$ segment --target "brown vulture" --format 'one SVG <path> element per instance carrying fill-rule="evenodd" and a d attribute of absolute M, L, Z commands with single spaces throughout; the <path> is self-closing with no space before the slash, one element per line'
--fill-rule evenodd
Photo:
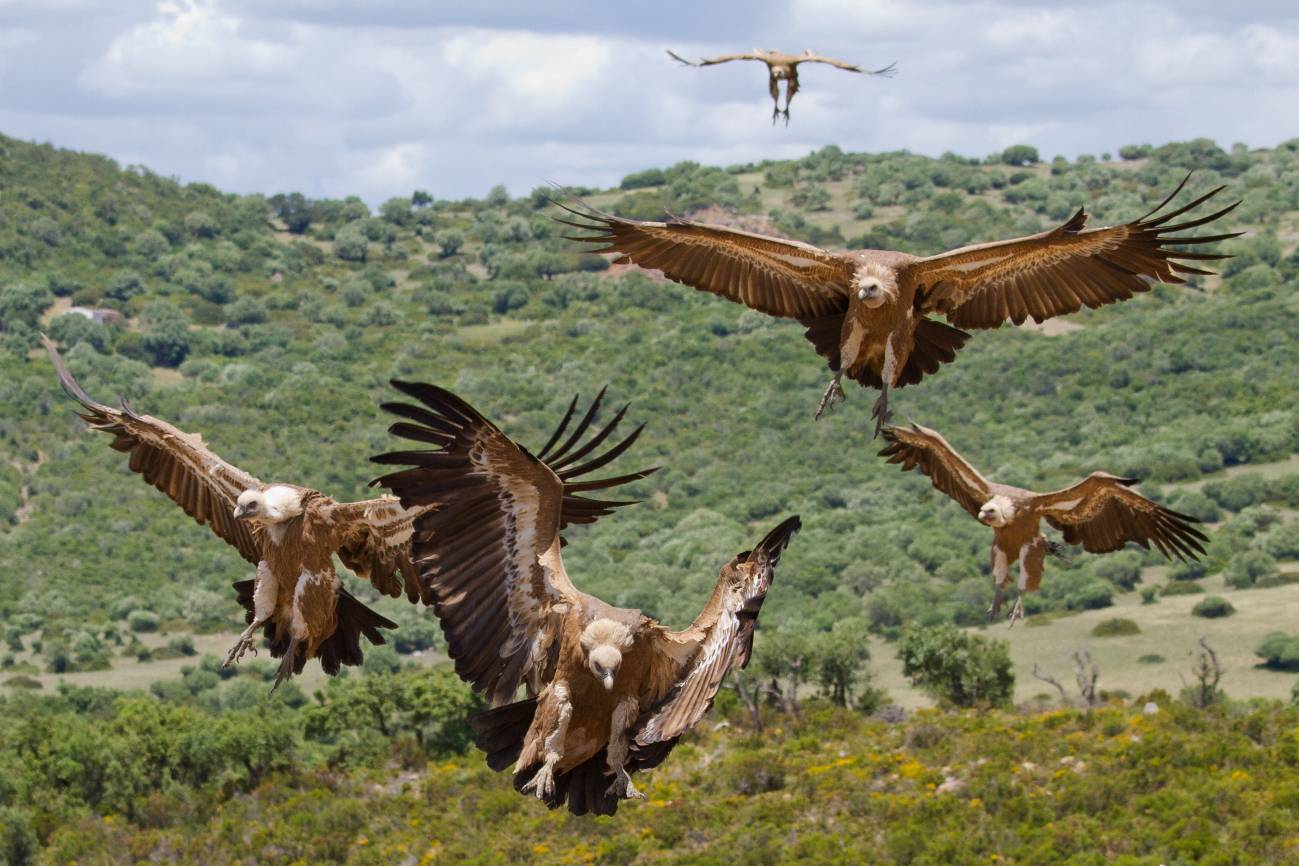
<path fill-rule="evenodd" d="M 1205 535 L 1193 525 L 1198 519 L 1166 508 L 1130 489 L 1138 481 L 1097 471 L 1070 487 L 1046 494 L 988 481 L 956 452 L 937 431 L 915 425 L 887 428 L 882 432 L 888 444 L 878 453 L 905 470 L 916 468 L 931 478 L 934 487 L 952 498 L 980 522 L 993 528 L 992 567 L 996 589 L 989 616 L 994 618 L 1000 608 L 1012 563 L 1020 563 L 1016 603 L 1010 615 L 1010 624 L 1023 617 L 1022 593 L 1038 590 L 1047 553 L 1058 553 L 1058 547 L 1039 532 L 1041 519 L 1063 533 L 1064 541 L 1094 553 L 1114 552 L 1133 542 L 1148 550 L 1152 544 L 1165 558 L 1194 559 L 1204 552 Z"/>
<path fill-rule="evenodd" d="M 404 592 L 412 602 L 424 599 L 410 553 L 412 518 L 425 509 L 405 509 L 393 496 L 341 504 L 319 491 L 295 485 L 265 483 L 209 451 L 198 434 L 184 432 L 162 420 L 134 412 L 125 402 L 117 409 L 96 402 L 76 383 L 50 339 L 42 337 L 65 391 L 86 410 L 80 415 L 90 428 L 112 434 L 111 448 L 129 454 L 129 467 L 169 497 L 197 522 L 206 525 L 256 567 L 255 578 L 233 584 L 248 626 L 225 657 L 227 667 L 255 648 L 253 635 L 262 627 L 272 656 L 282 659 L 274 685 L 303 670 L 306 660 L 318 657 L 325 674 L 336 675 L 342 665 L 362 664 L 361 636 L 376 646 L 386 643 L 381 629 L 396 629 L 396 624 L 366 607 L 343 586 L 333 566 L 334 554 L 359 577 L 369 581 L 382 593 L 395 597 Z"/>
<path fill-rule="evenodd" d="M 783 114 L 787 126 L 789 122 L 789 105 L 799 88 L 798 67 L 800 63 L 824 63 L 845 71 L 890 77 L 896 73 L 896 64 L 892 63 L 885 67 L 874 70 L 863 70 L 860 66 L 818 55 L 808 49 L 801 55 L 786 54 L 775 50 L 763 50 L 755 48 L 750 52 L 725 55 L 712 58 L 702 58 L 692 62 L 667 49 L 668 56 L 685 65 L 695 67 L 709 66 L 734 61 L 759 61 L 767 65 L 769 76 L 769 90 L 773 103 L 772 124 Z M 783 79 L 786 83 L 785 108 L 781 110 L 779 106 L 779 83 Z"/>
<path fill-rule="evenodd" d="M 573 813 L 614 814 L 620 799 L 639 796 L 630 774 L 660 764 L 680 737 L 707 712 L 727 672 L 748 662 L 757 616 L 782 551 L 799 525 L 798 517 L 788 519 L 723 567 L 709 602 L 688 628 L 674 632 L 638 610 L 617 608 L 577 589 L 565 573 L 560 532 L 569 524 L 592 521 L 624 502 L 589 499 L 583 494 L 642 478 L 652 470 L 584 482 L 578 478 L 609 463 L 629 446 L 641 429 L 599 456 L 590 456 L 610 432 L 608 427 L 579 446 L 596 408 L 587 412 L 572 435 L 559 442 L 576 402 L 550 441 L 535 455 L 516 443 L 458 396 L 430 384 L 392 383 L 416 402 L 385 404 L 385 408 L 407 420 L 392 427 L 394 434 L 432 447 L 374 457 L 379 463 L 409 467 L 377 479 L 409 508 L 434 507 L 416 521 L 412 550 L 461 677 L 485 694 L 493 708 L 470 722 L 493 770 L 514 766 L 514 786 L 555 808 L 566 802 Z"/>
<path fill-rule="evenodd" d="M 583 219 L 559 221 L 598 233 L 569 239 L 604 245 L 593 252 L 620 254 L 615 261 L 660 270 L 670 279 L 738 302 L 770 315 L 795 319 L 834 374 L 818 406 L 817 417 L 843 393 L 839 379 L 844 375 L 881 392 L 874 408 L 876 436 L 887 418 L 887 390 L 915 383 L 953 359 L 969 337 L 963 328 L 994 329 L 1009 320 L 1018 326 L 1031 317 L 1035 322 L 1124 300 L 1149 289 L 1148 279 L 1182 285 L 1183 275 L 1211 273 L 1185 263 L 1223 259 L 1225 255 L 1184 249 L 1239 236 L 1235 232 L 1195 237 L 1176 234 L 1221 219 L 1240 203 L 1177 224 L 1171 221 L 1218 194 L 1220 186 L 1169 212 L 1156 216 L 1183 188 L 1189 176 L 1158 206 L 1140 219 L 1117 226 L 1084 231 L 1087 215 L 1082 209 L 1056 229 L 1019 239 L 969 246 L 926 258 L 893 251 L 830 252 L 804 243 L 677 219 L 661 222 L 625 219 L 589 208 L 565 210 Z"/>

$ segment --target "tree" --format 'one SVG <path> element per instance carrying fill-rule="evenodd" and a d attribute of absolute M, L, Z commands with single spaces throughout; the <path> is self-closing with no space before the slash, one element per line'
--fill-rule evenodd
<path fill-rule="evenodd" d="M 203 211 L 192 211 L 184 217 L 185 228 L 194 238 L 207 239 L 215 237 L 218 233 L 219 227 L 217 223 L 210 215 Z"/>
<path fill-rule="evenodd" d="M 434 202 L 434 197 L 424 189 L 414 190 L 410 198 L 411 205 L 416 208 L 423 208 L 431 206 Z"/>
<path fill-rule="evenodd" d="M 838 620 L 830 632 L 822 632 L 815 635 L 813 642 L 813 656 L 817 675 L 823 694 L 836 706 L 847 707 L 852 703 L 854 690 L 870 658 L 866 621 L 859 618 Z"/>
<path fill-rule="evenodd" d="M 156 366 L 178 367 L 188 354 L 190 347 L 189 323 L 185 313 L 177 306 L 167 301 L 152 301 L 141 312 L 145 324 L 141 344 Z"/>
<path fill-rule="evenodd" d="M 412 202 L 409 198 L 395 197 L 387 200 L 380 206 L 380 215 L 383 220 L 398 226 L 407 226 L 413 221 Z"/>
<path fill-rule="evenodd" d="M 489 207 L 503 207 L 508 205 L 510 198 L 507 188 L 501 184 L 497 184 L 490 189 L 485 199 L 485 204 Z"/>
<path fill-rule="evenodd" d="M 926 690 L 943 702 L 963 708 L 983 704 L 998 706 L 1009 704 L 1013 693 L 1014 679 L 1006 641 L 985 639 L 947 624 L 933 627 L 911 627 L 904 632 L 897 654 L 904 664 L 904 674 L 912 680 L 913 684 Z"/>
<path fill-rule="evenodd" d="M 300 193 L 293 192 L 288 194 L 278 194 L 270 199 L 270 203 L 274 211 L 285 224 L 288 231 L 295 234 L 303 234 L 311 224 L 313 217 L 313 210 L 312 203 Z"/>
<path fill-rule="evenodd" d="M 439 247 L 439 258 L 448 258 L 459 253 L 464 243 L 464 236 L 458 231 L 450 229 L 438 232 L 434 236 L 434 243 Z"/>
<path fill-rule="evenodd" d="M 1021 166 L 1034 164 L 1040 161 L 1037 149 L 1029 145 L 1019 144 L 1007 148 L 1000 154 L 1000 161 L 1004 164 L 1014 166 Z"/>
<path fill-rule="evenodd" d="M 16 325 L 21 324 L 34 329 L 38 324 L 40 316 L 54 301 L 54 296 L 47 288 L 27 283 L 12 283 L 0 288 L 0 331 L 12 330 Z"/>
<path fill-rule="evenodd" d="M 337 232 L 334 239 L 334 252 L 338 258 L 348 261 L 367 262 L 369 247 L 369 240 L 363 228 L 355 222 L 346 225 Z"/>

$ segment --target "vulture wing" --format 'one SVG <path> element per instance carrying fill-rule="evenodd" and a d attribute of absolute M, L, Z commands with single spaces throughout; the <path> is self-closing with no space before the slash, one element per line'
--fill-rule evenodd
<path fill-rule="evenodd" d="M 493 706 L 510 701 L 523 679 L 551 664 L 550 612 L 555 605 L 581 603 L 583 597 L 567 578 L 560 555 L 560 532 L 567 524 L 591 522 L 627 502 L 592 499 L 581 494 L 643 478 L 654 469 L 584 482 L 578 479 L 615 459 L 637 439 L 641 427 L 598 456 L 588 458 L 618 426 L 626 406 L 606 426 L 582 443 L 604 393 L 598 396 L 570 436 L 559 443 L 576 408 L 576 398 L 555 433 L 536 457 L 517 444 L 462 399 L 437 386 L 393 381 L 393 385 L 420 404 L 388 403 L 382 408 L 406 419 L 389 428 L 394 435 L 432 445 L 433 449 L 390 453 L 373 458 L 377 463 L 409 466 L 373 482 L 394 491 L 406 508 L 430 507 L 415 520 L 411 554 L 420 571 L 423 591 L 431 598 L 459 675 L 486 693 Z"/>
<path fill-rule="evenodd" d="M 711 599 L 690 627 L 680 632 L 662 632 L 658 638 L 656 665 L 675 666 L 683 655 L 689 657 L 664 696 L 651 696 L 654 702 L 632 727 L 632 763 L 643 768 L 658 764 L 676 741 L 709 710 L 726 674 L 735 668 L 745 668 L 750 658 L 757 617 L 784 549 L 802 524 L 796 515 L 785 520 L 766 535 L 753 550 L 742 552 L 723 567 Z M 665 678 L 650 675 L 651 683 Z"/>
<path fill-rule="evenodd" d="M 53 343 L 42 335 L 42 343 L 49 353 L 64 391 L 85 408 L 80 416 L 91 428 L 113 434 L 112 449 L 129 454 L 129 467 L 167 495 L 198 523 L 208 525 L 215 534 L 235 547 L 247 561 L 256 565 L 262 557 L 256 531 L 249 523 L 235 519 L 233 514 L 239 494 L 248 489 L 260 489 L 263 485 L 258 479 L 226 462 L 205 447 L 199 435 L 185 432 L 154 417 L 136 414 L 124 403 L 117 409 L 101 404 L 89 397 L 68 370 Z"/>
<path fill-rule="evenodd" d="M 899 427 L 886 428 L 881 432 L 888 444 L 878 453 L 891 463 L 900 464 L 905 471 L 919 466 L 921 472 L 930 477 L 934 487 L 952 498 L 976 519 L 981 507 L 992 496 L 989 482 L 954 450 L 937 431 L 913 424 L 910 429 Z"/>
<path fill-rule="evenodd" d="M 1148 549 L 1153 544 L 1160 553 L 1169 558 L 1194 559 L 1205 552 L 1202 545 L 1209 540 L 1194 524 L 1200 522 L 1195 518 L 1163 507 L 1131 489 L 1136 481 L 1096 471 L 1077 484 L 1059 491 L 1035 496 L 1031 503 L 1053 527 L 1061 530 L 1067 543 L 1080 544 L 1088 551 L 1098 553 L 1120 550 L 1129 541 Z"/>
<path fill-rule="evenodd" d="M 568 239 L 606 245 L 594 252 L 618 252 L 616 263 L 632 263 L 648 269 L 660 269 L 668 278 L 740 303 L 776 317 L 813 318 L 845 311 L 855 268 L 849 259 L 807 244 L 677 219 L 661 222 L 626 219 L 588 208 L 582 211 L 564 207 L 584 221 L 558 220 L 563 223 L 600 234 Z"/>
<path fill-rule="evenodd" d="M 812 55 L 798 58 L 797 63 L 802 63 L 806 62 L 827 64 L 846 71 L 890 77 L 896 74 L 896 63 L 891 63 L 885 67 L 875 70 L 863 70 L 860 66 L 843 61 L 816 55 Z"/>
<path fill-rule="evenodd" d="M 410 601 L 431 604 L 433 600 L 424 590 L 411 555 L 411 542 L 415 519 L 430 509 L 426 506 L 407 509 L 394 497 L 382 497 L 359 502 L 329 505 L 323 512 L 339 527 L 342 538 L 337 553 L 344 565 L 359 577 L 369 581 L 383 594 L 397 598 L 403 590 Z"/>
<path fill-rule="evenodd" d="M 1049 318 L 1128 299 L 1135 293 L 1149 290 L 1148 279 L 1173 284 L 1184 284 L 1183 274 L 1210 274 L 1185 262 L 1220 260 L 1228 256 L 1172 248 L 1215 242 L 1239 236 L 1238 232 L 1194 237 L 1175 234 L 1215 221 L 1231 212 L 1239 202 L 1205 216 L 1173 224 L 1169 222 L 1220 193 L 1221 186 L 1170 212 L 1156 216 L 1182 189 L 1190 175 L 1158 207 L 1138 220 L 1118 226 L 1084 231 L 1088 215 L 1081 209 L 1063 225 L 1043 233 L 1015 240 L 970 246 L 903 265 L 901 274 L 915 285 L 921 310 L 944 314 L 955 327 L 996 328 L 1008 319 L 1018 326 L 1030 317 L 1039 323 Z"/>
<path fill-rule="evenodd" d="M 766 61 L 765 57 L 751 52 L 722 55 L 711 58 L 701 58 L 697 61 L 690 61 L 670 50 L 666 50 L 669 56 L 681 63 L 691 66 L 699 67 L 724 63 L 739 60 L 753 60 Z"/>

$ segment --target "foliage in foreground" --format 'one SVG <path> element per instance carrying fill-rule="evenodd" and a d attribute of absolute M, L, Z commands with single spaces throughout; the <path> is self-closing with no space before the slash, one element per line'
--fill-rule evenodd
<path fill-rule="evenodd" d="M 124 862 L 148 858 L 176 863 L 529 864 L 737 864 L 863 862 L 891 864 L 1012 863 L 1095 864 L 1217 864 L 1291 861 L 1299 852 L 1299 712 L 1276 704 L 1233 704 L 1197 711 L 1155 692 L 1130 705 L 1112 704 L 1091 710 L 922 712 L 895 725 L 826 707 L 752 735 L 739 726 L 692 733 L 666 764 L 643 779 L 648 802 L 626 804 L 613 819 L 574 818 L 514 793 L 506 775 L 489 772 L 478 753 L 432 761 L 408 772 L 393 764 L 359 770 L 284 769 L 237 796 L 163 788 L 146 798 L 136 815 L 87 812 L 41 830 L 49 835 L 46 862 Z M 1139 709 L 1149 699 L 1161 708 L 1151 715 Z"/>

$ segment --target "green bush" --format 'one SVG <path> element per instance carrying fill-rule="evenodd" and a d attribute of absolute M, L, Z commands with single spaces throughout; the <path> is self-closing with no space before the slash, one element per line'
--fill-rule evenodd
<path fill-rule="evenodd" d="M 1219 596 L 1207 596 L 1196 604 L 1192 609 L 1193 615 L 1205 618 L 1221 618 L 1229 616 L 1235 613 L 1235 608 L 1230 602 Z"/>
<path fill-rule="evenodd" d="M 1204 589 L 1198 582 L 1191 580 L 1180 581 L 1164 584 L 1159 591 L 1161 596 L 1169 597 L 1173 596 L 1197 594 L 1203 593 Z"/>
<path fill-rule="evenodd" d="M 957 706 L 973 706 L 977 704 L 1003 705 L 1008 703 L 1013 693 L 1014 679 L 1006 641 L 990 640 L 948 625 L 927 628 L 916 626 L 904 631 L 897 653 L 904 665 L 904 673 L 917 686 L 924 689 L 942 701 Z"/>
<path fill-rule="evenodd" d="M 137 632 L 153 632 L 157 631 L 160 625 L 160 620 L 159 616 L 151 611 L 143 610 L 136 610 L 129 613 L 127 617 L 127 622 L 132 631 Z"/>
<path fill-rule="evenodd" d="M 1299 635 L 1288 635 L 1282 632 L 1270 632 L 1256 647 L 1255 654 L 1264 659 L 1264 664 L 1268 667 L 1286 670 L 1299 670 Z"/>
<path fill-rule="evenodd" d="M 1130 619 L 1124 618 L 1111 618 L 1098 623 L 1092 630 L 1093 636 L 1102 637 L 1126 636 L 1142 633 L 1137 623 Z"/>
<path fill-rule="evenodd" d="M 1145 664 L 1158 664 L 1163 663 L 1166 661 L 1165 657 L 1159 654 L 1144 654 L 1137 659 L 1138 663 Z"/>

